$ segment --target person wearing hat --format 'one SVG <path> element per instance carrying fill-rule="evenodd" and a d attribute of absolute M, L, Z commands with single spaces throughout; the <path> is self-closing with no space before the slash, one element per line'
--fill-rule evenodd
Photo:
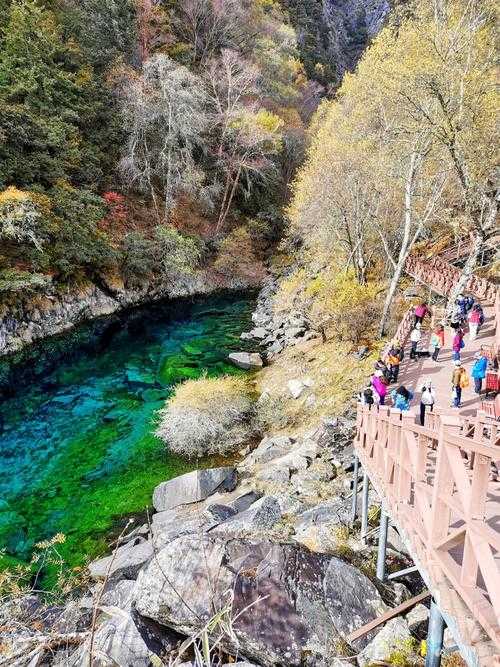
<path fill-rule="evenodd" d="M 417 322 L 410 335 L 411 346 L 410 357 L 412 359 L 416 359 L 418 343 L 420 342 L 421 338 L 421 324 Z"/>
<path fill-rule="evenodd" d="M 429 408 L 432 412 L 436 400 L 435 393 L 431 380 L 427 379 L 424 383 L 421 388 L 420 413 L 420 422 L 421 426 L 424 426 L 426 409 Z"/>
<path fill-rule="evenodd" d="M 380 405 L 384 405 L 387 392 L 387 385 L 388 383 L 384 376 L 383 370 L 376 370 L 372 378 L 372 386 L 378 397 Z"/>
<path fill-rule="evenodd" d="M 480 394 L 482 387 L 482 383 L 485 377 L 488 364 L 488 360 L 483 351 L 482 350 L 474 355 L 475 362 L 472 368 L 471 375 L 474 381 L 474 388 L 476 394 Z"/>
<path fill-rule="evenodd" d="M 454 360 L 454 368 L 452 376 L 452 390 L 453 400 L 452 407 L 460 408 L 461 406 L 462 389 L 466 388 L 469 384 L 469 379 L 467 373 L 460 360 Z"/>

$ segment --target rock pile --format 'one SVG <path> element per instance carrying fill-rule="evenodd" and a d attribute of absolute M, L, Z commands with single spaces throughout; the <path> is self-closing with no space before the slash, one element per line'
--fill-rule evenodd
<path fill-rule="evenodd" d="M 278 314 L 273 311 L 273 299 L 279 286 L 275 280 L 269 280 L 260 292 L 257 301 L 257 305 L 252 317 L 252 321 L 256 325 L 251 331 L 240 334 L 243 340 L 258 340 L 260 344 L 265 350 L 266 357 L 269 359 L 278 354 L 287 347 L 295 345 L 299 342 L 308 340 L 320 335 L 312 329 L 310 323 L 306 317 L 298 311 L 283 312 Z"/>

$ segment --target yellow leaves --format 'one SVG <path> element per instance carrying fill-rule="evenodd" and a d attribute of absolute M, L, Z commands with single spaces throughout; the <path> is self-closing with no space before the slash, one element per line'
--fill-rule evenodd
<path fill-rule="evenodd" d="M 0 192 L 0 205 L 7 203 L 24 202 L 30 199 L 30 193 L 20 190 L 14 186 L 8 186 L 4 191 Z"/>

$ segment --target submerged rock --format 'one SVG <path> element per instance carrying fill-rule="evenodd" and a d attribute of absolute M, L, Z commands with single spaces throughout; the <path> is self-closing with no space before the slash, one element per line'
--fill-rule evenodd
<path fill-rule="evenodd" d="M 284 665 L 295 667 L 303 664 L 304 653 L 331 659 L 335 656 L 335 641 L 382 613 L 385 607 L 375 587 L 362 573 L 337 558 L 312 553 L 299 546 L 262 541 L 234 539 L 230 540 L 211 534 L 199 536 L 181 537 L 166 546 L 139 576 L 134 593 L 135 605 L 140 614 L 187 635 L 197 631 L 212 617 L 215 610 L 224 608 L 228 603 L 228 590 L 233 592 L 231 613 L 236 641 L 226 637 L 222 642 L 228 651 L 256 661 L 265 667 Z"/>
<path fill-rule="evenodd" d="M 158 511 L 172 509 L 180 505 L 196 502 L 203 500 L 218 490 L 232 491 L 235 487 L 237 479 L 235 467 L 221 467 L 194 471 L 162 483 L 155 488 L 153 494 L 153 506 Z"/>

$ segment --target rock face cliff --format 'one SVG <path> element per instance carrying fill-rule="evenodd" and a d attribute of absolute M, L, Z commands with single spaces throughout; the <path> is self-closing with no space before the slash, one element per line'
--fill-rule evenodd
<path fill-rule="evenodd" d="M 329 58 L 334 65 L 339 79 L 348 71 L 354 69 L 369 41 L 379 32 L 390 9 L 389 0 L 322 0 L 323 8 L 323 14 L 326 31 L 327 50 Z"/>

